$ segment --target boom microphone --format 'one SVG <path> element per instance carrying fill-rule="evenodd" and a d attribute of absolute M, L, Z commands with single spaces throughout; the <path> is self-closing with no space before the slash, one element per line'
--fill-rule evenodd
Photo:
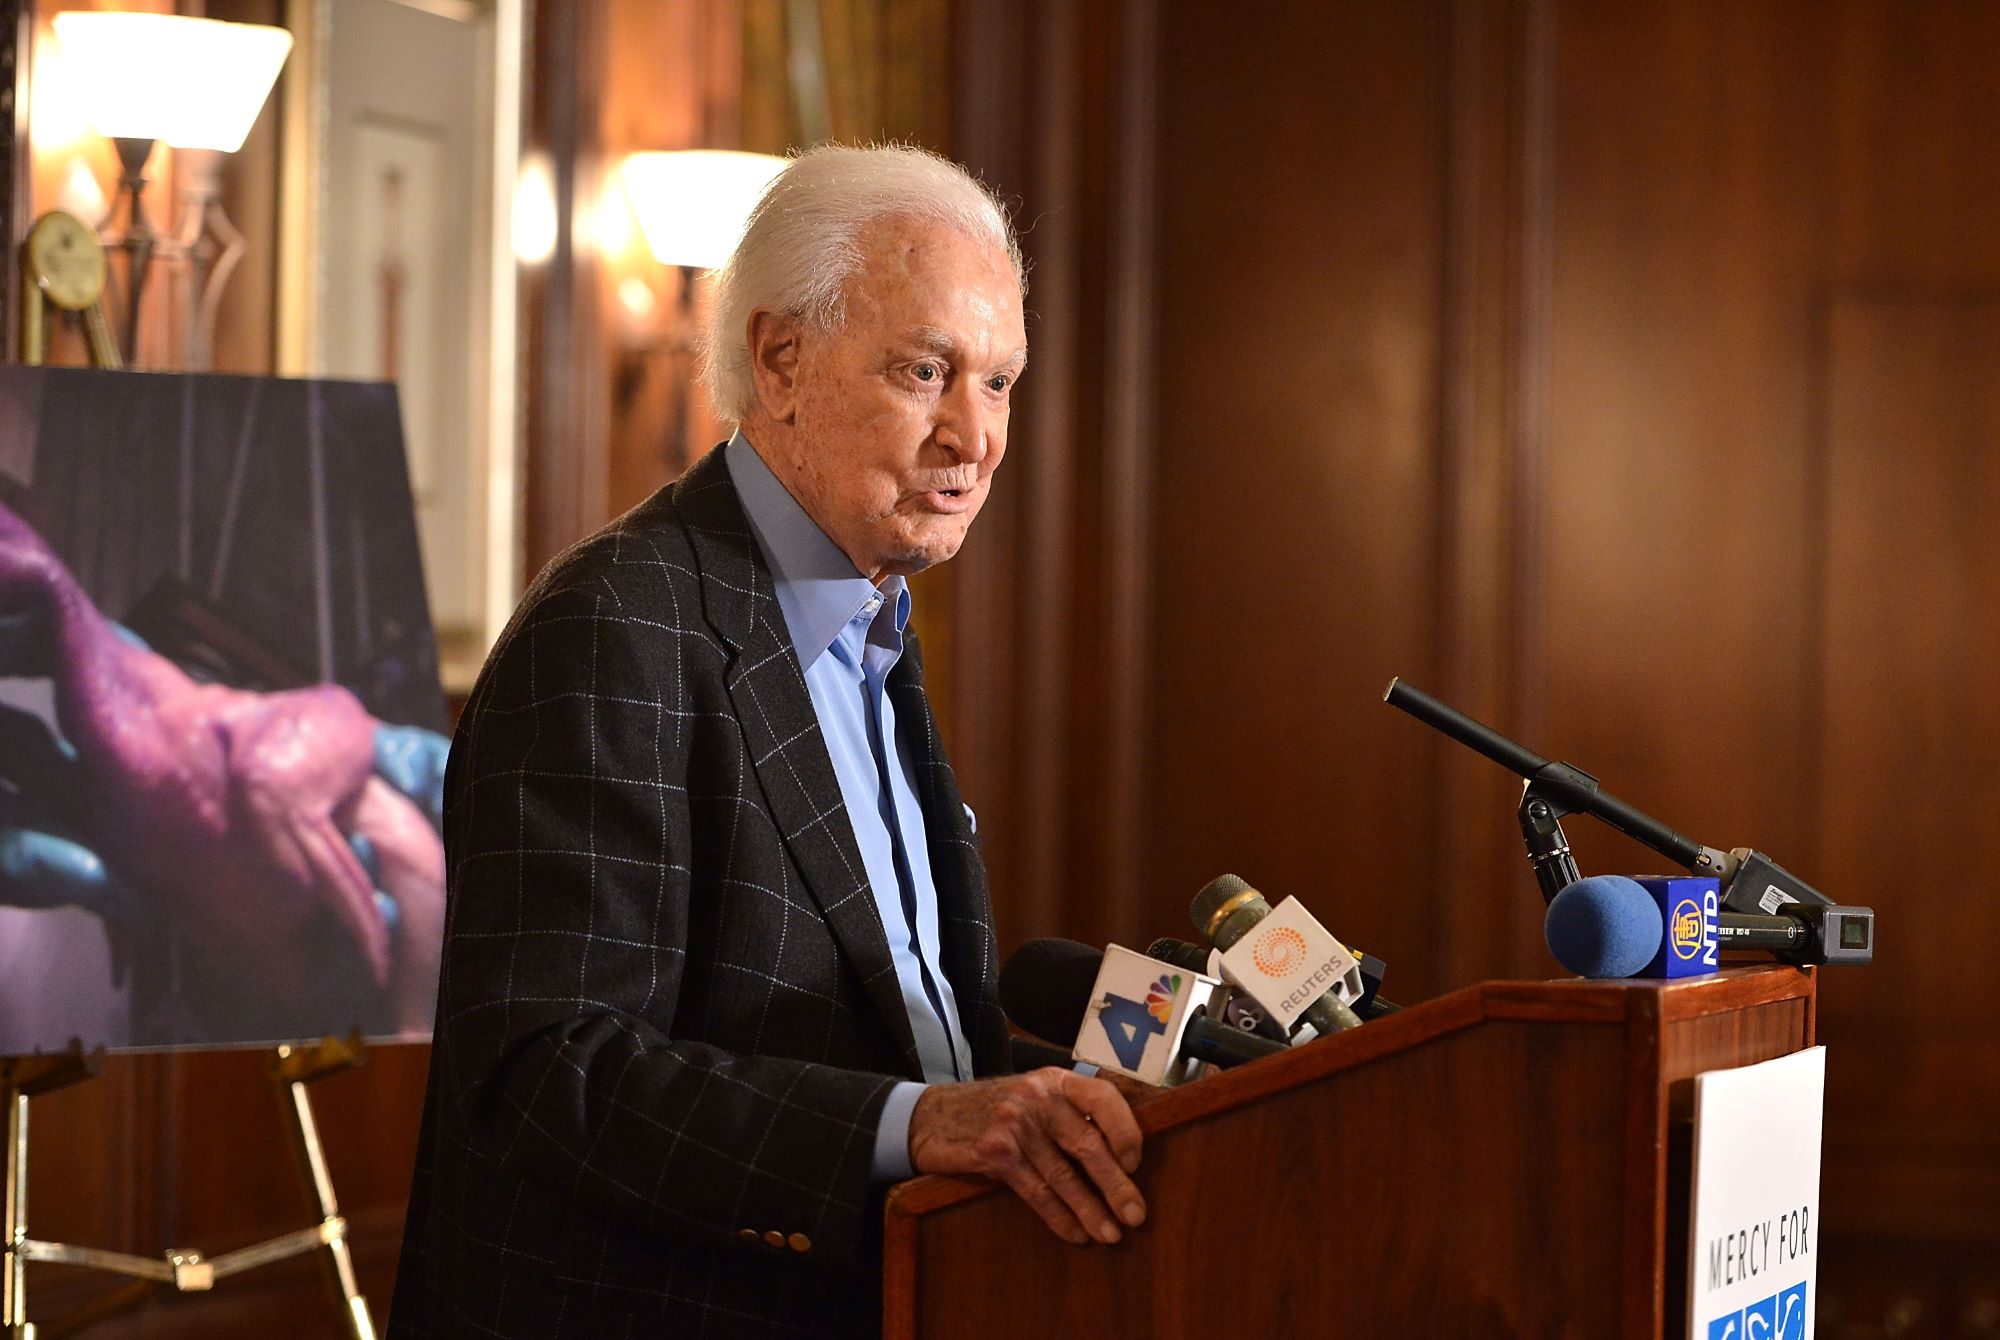
<path fill-rule="evenodd" d="M 1275 911 L 1262 894 L 1235 875 L 1222 875 L 1203 888 L 1190 905 L 1190 917 L 1198 933 L 1222 951 L 1221 968 L 1226 979 L 1251 994 L 1288 1030 L 1302 1018 L 1321 1035 L 1358 1027 L 1361 1022 L 1351 1005 L 1363 992 L 1358 960 L 1293 898 L 1286 898 Z"/>
<path fill-rule="evenodd" d="M 1551 824 L 1564 813 L 1586 813 L 1627 834 L 1693 874 L 1718 878 L 1722 905 L 1733 912 L 1772 914 L 1789 904 L 1830 907 L 1834 901 L 1757 850 L 1738 848 L 1726 852 L 1697 843 L 1602 790 L 1596 778 L 1568 764 L 1548 760 L 1397 678 L 1390 681 L 1383 700 L 1523 778 L 1558 812 L 1543 817 Z M 1545 896 L 1553 897 L 1559 890 L 1544 883 Z M 1557 855 L 1568 864 L 1568 849 L 1564 844 Z M 1544 858 L 1535 857 L 1539 876 Z M 1831 957 L 1828 962 L 1852 961 Z"/>

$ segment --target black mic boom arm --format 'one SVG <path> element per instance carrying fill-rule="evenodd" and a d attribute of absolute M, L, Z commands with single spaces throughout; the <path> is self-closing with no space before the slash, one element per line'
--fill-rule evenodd
<path fill-rule="evenodd" d="M 1633 838 L 1692 874 L 1717 877 L 1727 906 L 1746 913 L 1773 914 L 1786 902 L 1825 907 L 1833 901 L 1759 852 L 1742 847 L 1726 852 L 1697 843 L 1604 791 L 1595 777 L 1566 763 L 1545 759 L 1482 723 L 1397 678 L 1390 681 L 1383 700 L 1525 779 L 1526 784 L 1519 812 L 1521 828 L 1544 900 L 1550 900 L 1579 875 L 1559 820 L 1573 813 L 1588 814 Z"/>

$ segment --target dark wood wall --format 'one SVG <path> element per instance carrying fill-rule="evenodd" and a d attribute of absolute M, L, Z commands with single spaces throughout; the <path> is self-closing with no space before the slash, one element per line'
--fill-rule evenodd
<path fill-rule="evenodd" d="M 1022 202 L 1035 350 L 1000 491 L 955 570 L 954 747 L 986 836 L 1008 944 L 1041 933 L 1134 943 L 1184 931 L 1187 898 L 1225 868 L 1308 901 L 1333 928 L 1390 960 L 1390 995 L 1416 999 L 1484 977 L 1554 973 L 1513 818 L 1517 782 L 1377 701 L 1400 674 L 1547 753 L 1595 771 L 1616 794 L 1717 846 L 1755 845 L 1883 921 L 1875 966 L 1825 975 L 1821 1031 L 1830 1048 L 1823 1266 L 1825 1334 L 1983 1334 L 2000 1325 L 2000 977 L 1985 963 L 2000 911 L 1990 891 L 2000 742 L 1989 606 L 1998 584 L 2000 184 L 1988 160 L 2000 119 L 2000 9 L 1981 4 L 1761 0 L 1744 4 L 1506 2 L 1019 5 L 963 0 L 958 152 Z M 1586 870 L 1648 872 L 1661 859 L 1587 820 L 1569 823 Z"/>

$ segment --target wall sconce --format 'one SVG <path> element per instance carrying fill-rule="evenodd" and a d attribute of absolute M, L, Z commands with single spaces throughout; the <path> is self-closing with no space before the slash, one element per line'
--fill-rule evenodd
<path fill-rule="evenodd" d="M 623 162 L 623 180 L 649 249 L 660 263 L 691 269 L 716 269 L 726 262 L 739 240 L 752 209 L 776 175 L 786 166 L 786 160 L 772 155 L 716 150 L 633 153 Z"/>
<path fill-rule="evenodd" d="M 69 70 L 90 82 L 80 93 L 96 131 L 116 142 L 121 164 L 119 192 L 129 215 L 122 229 L 110 230 L 117 204 L 101 224 L 107 246 L 126 256 L 121 338 L 127 359 L 135 356 L 144 288 L 154 259 L 184 262 L 189 269 L 185 366 L 198 370 L 210 366 L 220 295 L 245 248 L 245 240 L 220 207 L 220 155 L 238 151 L 262 108 L 293 44 L 291 34 L 282 28 L 151 13 L 71 11 L 56 15 L 53 22 Z M 156 142 L 163 140 L 180 152 L 185 179 L 179 219 L 166 239 L 155 232 L 143 211 L 144 169 Z"/>
<path fill-rule="evenodd" d="M 623 186 L 650 252 L 661 265 L 680 268 L 680 283 L 675 331 L 662 347 L 681 359 L 691 353 L 697 271 L 717 269 L 729 259 L 742 235 L 752 209 L 788 160 L 771 155 L 717 149 L 635 153 L 627 157 L 620 168 Z M 677 452 L 686 450 L 688 378 L 682 377 L 681 393 L 675 396 L 669 439 Z M 629 313 L 640 317 L 652 309 L 650 287 L 641 294 L 629 279 L 620 285 L 619 300 Z"/>

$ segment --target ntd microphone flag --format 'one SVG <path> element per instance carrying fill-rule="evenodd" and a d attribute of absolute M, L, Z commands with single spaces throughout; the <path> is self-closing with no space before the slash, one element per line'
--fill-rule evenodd
<path fill-rule="evenodd" d="M 1712 877 L 1638 877 L 1636 881 L 1661 909 L 1663 932 L 1660 949 L 1638 977 L 1674 979 L 1714 972 L 1719 969 L 1719 881 Z"/>
<path fill-rule="evenodd" d="M 1153 1085 L 1166 1086 L 1181 1079 L 1183 1066 L 1179 1056 L 1183 1033 L 1196 1008 L 1205 1007 L 1220 981 L 1113 944 L 1106 949 L 1073 1051 L 1073 1057 Z"/>

